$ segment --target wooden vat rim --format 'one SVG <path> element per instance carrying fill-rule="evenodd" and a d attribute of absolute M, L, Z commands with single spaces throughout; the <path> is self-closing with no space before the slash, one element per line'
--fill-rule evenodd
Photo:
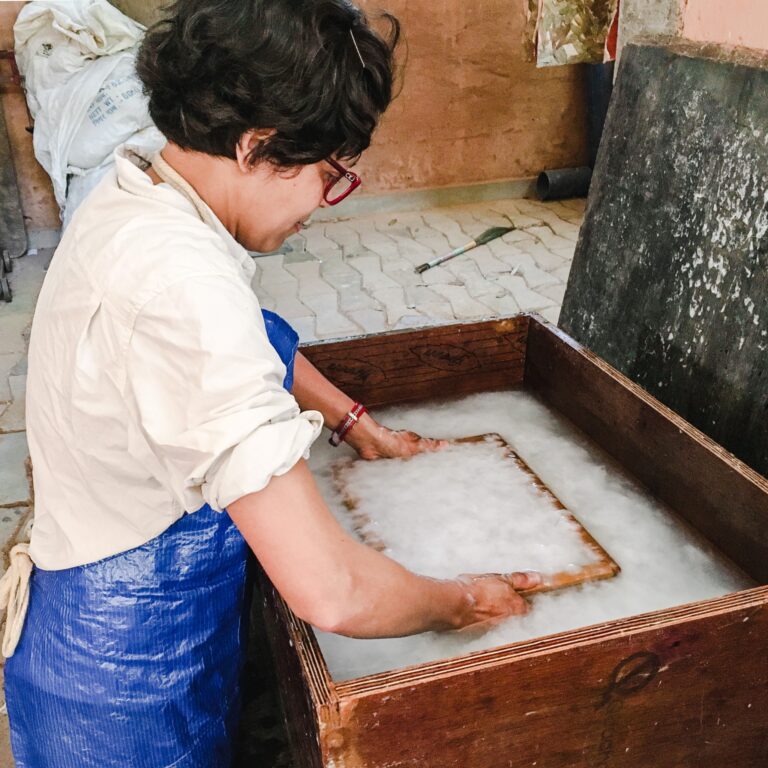
<path fill-rule="evenodd" d="M 768 493 L 768 480 L 724 448 L 615 368 L 536 312 L 527 312 L 497 317 L 475 319 L 463 322 L 448 321 L 415 329 L 402 329 L 351 337 L 316 341 L 300 344 L 301 348 L 323 349 L 334 345 L 365 341 L 368 348 L 379 339 L 412 334 L 416 331 L 437 335 L 442 331 L 471 332 L 476 327 L 493 325 L 503 332 L 506 325 L 509 332 L 526 338 L 529 334 L 531 321 L 556 337 L 581 357 L 618 383 L 622 384 L 642 401 L 665 417 L 683 432 L 697 441 L 701 447 L 721 459 L 764 493 Z"/>
<path fill-rule="evenodd" d="M 579 343 L 565 332 L 536 313 L 530 313 L 529 318 L 555 336 L 591 364 L 628 389 L 642 401 L 664 416 L 681 431 L 693 438 L 703 448 L 721 459 L 731 468 L 762 491 L 768 494 L 768 479 L 755 470 L 660 401 L 648 392 L 590 350 Z"/>
<path fill-rule="evenodd" d="M 445 678 L 495 666 L 518 662 L 544 655 L 582 648 L 631 634 L 656 630 L 665 626 L 679 626 L 686 622 L 737 611 L 752 607 L 761 608 L 768 602 L 768 586 L 759 586 L 724 596 L 578 628 L 555 634 L 475 652 L 457 657 L 410 666 L 343 681 L 331 681 L 334 691 L 339 700 L 374 694 L 414 685 L 425 680 Z M 305 631 L 312 632 L 308 625 Z"/>
<path fill-rule="evenodd" d="M 534 319 L 543 324 L 549 324 L 540 314 L 528 312 L 524 312 L 511 315 L 482 317 L 464 321 L 448 320 L 441 322 L 413 328 L 397 329 L 380 332 L 320 340 L 316 340 L 300 343 L 300 348 L 307 348 L 320 349 L 339 344 L 364 342 L 369 350 L 372 343 L 379 340 L 400 335 L 408 335 L 417 332 L 431 332 L 450 331 L 462 332 L 471 330 L 474 326 L 482 327 L 492 324 L 498 326 L 503 332 L 504 326 L 509 326 L 508 332 L 527 336 L 529 320 Z"/>
<path fill-rule="evenodd" d="M 284 615 L 286 626 L 290 636 L 290 641 L 303 661 L 302 665 L 307 685 L 313 704 L 316 708 L 327 704 L 335 699 L 335 684 L 332 679 L 314 631 L 307 623 L 297 617 L 274 587 L 272 587 L 276 609 Z"/>

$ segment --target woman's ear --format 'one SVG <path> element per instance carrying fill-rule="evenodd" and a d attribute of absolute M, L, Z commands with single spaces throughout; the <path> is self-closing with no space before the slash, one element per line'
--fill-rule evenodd
<path fill-rule="evenodd" d="M 253 165 L 248 161 L 252 151 L 277 132 L 273 129 L 249 129 L 242 134 L 236 145 L 236 161 L 241 172 L 246 173 L 250 173 L 253 169 Z"/>

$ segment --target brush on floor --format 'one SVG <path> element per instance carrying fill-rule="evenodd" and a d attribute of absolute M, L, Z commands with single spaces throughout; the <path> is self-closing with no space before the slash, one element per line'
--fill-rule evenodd
<path fill-rule="evenodd" d="M 415 272 L 419 274 L 424 272 L 433 267 L 439 265 L 476 247 L 483 245 L 516 229 L 516 227 L 513 226 L 509 227 L 493 227 L 488 229 L 475 239 L 464 245 L 455 249 L 444 255 L 422 264 L 415 268 Z"/>

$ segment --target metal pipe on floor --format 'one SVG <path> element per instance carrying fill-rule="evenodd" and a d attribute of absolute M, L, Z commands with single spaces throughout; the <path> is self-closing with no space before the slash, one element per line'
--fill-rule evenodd
<path fill-rule="evenodd" d="M 543 201 L 577 197 L 585 197 L 588 193 L 592 172 L 591 168 L 586 166 L 575 168 L 551 169 L 540 173 L 536 182 L 536 194 L 538 199 Z"/>
<path fill-rule="evenodd" d="M 592 173 L 596 160 L 613 86 L 614 62 L 586 65 L 587 95 L 587 146 L 590 166 L 546 170 L 539 174 L 536 184 L 536 193 L 539 200 L 554 200 L 572 197 L 587 197 Z"/>

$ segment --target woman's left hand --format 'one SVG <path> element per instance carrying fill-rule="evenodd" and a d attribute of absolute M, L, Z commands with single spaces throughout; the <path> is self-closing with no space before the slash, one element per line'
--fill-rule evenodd
<path fill-rule="evenodd" d="M 447 441 L 423 438 L 411 431 L 399 430 L 391 430 L 379 424 L 367 411 L 345 437 L 345 441 L 355 449 L 361 458 L 368 460 L 383 458 L 405 458 L 424 452 L 440 450 L 448 445 Z M 295 358 L 294 380 L 293 393 L 303 410 L 312 409 L 320 411 L 329 427 L 333 428 L 355 403 L 333 384 L 299 352 Z"/>
<path fill-rule="evenodd" d="M 357 452 L 360 457 L 366 460 L 373 460 L 383 458 L 407 458 L 420 453 L 440 450 L 447 446 L 448 442 L 444 440 L 422 437 L 414 432 L 405 430 L 392 430 L 379 424 L 369 414 L 365 414 L 357 425 L 348 435 L 346 440 Z"/>

